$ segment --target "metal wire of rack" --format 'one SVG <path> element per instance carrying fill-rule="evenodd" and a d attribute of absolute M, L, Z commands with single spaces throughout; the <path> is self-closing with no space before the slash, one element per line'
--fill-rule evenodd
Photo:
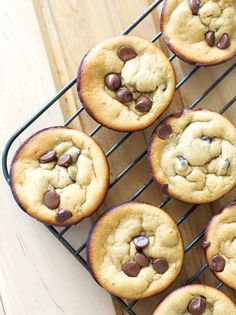
<path fill-rule="evenodd" d="M 64 87 L 36 113 L 19 129 L 10 137 L 4 149 L 2 159 L 2 168 L 5 179 L 9 184 L 9 177 L 7 157 L 10 149 L 15 140 L 37 119 L 70 89 L 76 82 L 76 76 Z M 65 239 L 64 234 L 72 227 L 70 226 L 66 227 L 59 231 L 53 226 L 46 226 L 49 230 L 89 272 L 89 267 L 86 261 L 81 254 L 86 247 L 86 241 L 76 249 Z M 234 63 L 216 80 L 191 104 L 187 107 L 193 108 L 197 105 L 221 82 L 234 70 L 236 69 L 236 63 Z M 148 150 L 144 150 L 111 181 L 110 188 L 117 184 L 137 163 L 143 159 Z M 126 28 L 122 33 L 122 35 L 126 35 L 131 31 L 149 15 L 163 0 L 156 0 L 150 7 Z M 128 303 L 118 297 L 112 296 L 130 315 L 136 315 L 135 311 L 131 308 L 139 301 L 133 300 Z M 127 140 L 131 136 L 132 132 L 126 132 L 106 153 L 107 158 Z M 177 83 L 176 90 L 183 86 L 199 69 L 199 66 L 195 66 L 190 72 Z M 134 200 L 152 184 L 153 179 L 151 178 L 145 183 L 130 197 L 130 201 Z M 201 231 L 185 248 L 185 254 L 194 247 L 203 236 L 205 231 Z M 179 225 L 191 214 L 197 209 L 198 205 L 193 205 L 175 222 Z M 198 278 L 204 270 L 208 268 L 208 264 L 203 264 L 185 284 L 190 284 Z M 84 107 L 80 107 L 63 125 L 67 126 L 84 111 Z M 232 106 L 236 101 L 236 95 L 232 99 L 227 102 L 219 112 L 222 114 Z M 104 128 L 102 125 L 98 124 L 94 130 L 90 134 L 90 136 L 94 136 L 100 129 Z M 172 199 L 168 197 L 157 206 L 162 208 Z M 160 38 L 162 34 L 159 32 L 152 38 L 152 42 L 154 42 Z M 220 281 L 215 288 L 220 289 L 223 285 Z M 173 54 L 169 59 L 171 61 L 175 59 L 177 55 Z"/>

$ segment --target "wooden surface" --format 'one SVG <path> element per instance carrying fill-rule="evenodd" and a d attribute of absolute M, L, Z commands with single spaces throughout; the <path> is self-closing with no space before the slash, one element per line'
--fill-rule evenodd
<path fill-rule="evenodd" d="M 83 55 L 99 41 L 121 33 L 123 29 L 150 5 L 153 1 L 145 0 L 34 0 L 33 4 L 22 0 L 6 2 L 2 1 L 1 37 L 3 44 L 3 72 L 1 88 L 2 106 L 4 114 L 1 118 L 4 127 L 1 141 L 6 139 L 13 130 L 50 97 L 76 75 L 77 69 Z M 97 285 L 75 260 L 40 224 L 27 217 L 19 211 L 10 196 L 9 189 L 4 184 L 4 216 L 0 224 L 0 249 L 5 259 L 1 260 L 0 289 L 6 314 L 28 314 L 30 309 L 32 314 L 81 314 L 94 314 L 90 307 L 96 305 L 96 315 L 112 314 L 113 310 L 108 296 Z M 231 61 L 223 65 L 209 68 L 202 68 L 176 93 L 174 101 L 163 117 L 176 110 L 189 105 L 235 61 Z M 145 157 L 111 189 L 102 207 L 92 218 L 97 218 L 99 213 L 112 206 L 125 201 L 150 178 Z M 111 169 L 111 178 L 113 178 L 145 149 L 154 126 L 145 131 L 135 133 L 116 151 L 108 158 Z M 183 284 L 205 261 L 199 242 L 186 256 L 183 271 L 173 286 L 162 294 L 139 302 L 134 308 L 138 315 L 149 315 L 162 297 L 175 288 Z M 233 200 L 235 196 L 235 190 L 223 198 L 210 205 L 200 206 L 180 227 L 186 246 L 203 230 L 212 214 L 216 212 L 226 203 Z M 59 109 L 60 104 L 64 120 L 80 106 L 75 89 L 73 87 L 49 113 L 44 115 L 24 136 L 47 125 L 63 123 Z M 236 76 L 234 71 L 198 105 L 215 110 L 218 110 L 235 95 L 235 84 Z M 136 28 L 131 33 L 151 39 L 159 30 L 159 7 Z M 123 134 L 114 132 L 103 128 L 94 136 L 106 152 Z M 75 247 L 84 239 L 90 225 L 87 221 L 71 229 L 65 236 Z M 157 204 L 167 197 L 162 194 L 154 182 L 137 199 Z M 97 125 L 84 111 L 71 125 L 88 133 Z M 186 204 L 172 201 L 164 208 L 177 220 L 190 206 Z M 194 68 L 176 58 L 173 62 L 178 81 Z M 215 285 L 218 281 L 206 270 L 200 278 L 202 282 Z M 236 104 L 224 114 L 236 124 Z M 169 56 L 169 51 L 160 39 L 157 43 Z M 231 290 L 224 288 L 222 290 L 235 300 L 235 295 Z M 116 305 L 116 314 L 124 313 Z M 27 255 L 24 254 L 24 243 L 27 243 Z M 59 288 L 66 283 L 66 289 Z M 48 306 L 51 311 L 45 313 Z"/>

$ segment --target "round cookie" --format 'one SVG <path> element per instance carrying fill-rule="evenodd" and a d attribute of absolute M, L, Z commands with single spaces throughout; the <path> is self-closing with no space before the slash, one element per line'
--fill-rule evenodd
<path fill-rule="evenodd" d="M 77 82 L 78 93 L 81 101 L 87 111 L 96 121 L 109 128 L 120 131 L 133 131 L 143 129 L 149 126 L 162 114 L 172 101 L 175 90 L 175 75 L 171 64 L 163 53 L 150 41 L 139 37 L 129 36 L 119 36 L 105 41 L 99 44 L 89 52 L 83 59 L 79 70 Z"/>
<path fill-rule="evenodd" d="M 163 7 L 161 17 L 161 30 L 166 43 L 173 52 L 186 62 L 198 65 L 215 65 L 227 61 L 236 55 L 236 0 L 230 0 L 226 1 L 220 0 L 166 0 Z"/>
<path fill-rule="evenodd" d="M 236 201 L 223 209 L 220 214 L 216 215 L 211 219 L 205 232 L 205 236 L 202 245 L 205 251 L 205 255 L 209 266 L 211 270 L 217 278 L 231 288 L 236 289 L 236 263 L 235 259 L 236 255 Z"/>
<path fill-rule="evenodd" d="M 236 184 L 236 129 L 234 125 L 223 116 L 215 112 L 203 109 L 186 109 L 181 112 L 177 112 L 163 120 L 154 131 L 149 144 L 148 153 L 148 158 L 151 171 L 154 178 L 161 186 L 164 193 L 166 193 L 175 198 L 185 202 L 198 204 L 211 202 L 220 198 L 232 189 Z"/>
<path fill-rule="evenodd" d="M 109 167 L 103 151 L 93 139 L 82 132 L 64 127 L 51 127 L 53 128 L 44 129 L 35 134 L 25 141 L 17 151 L 12 161 L 10 173 L 10 185 L 14 196 L 20 207 L 30 215 L 38 220 L 47 224 L 58 226 L 63 226 L 75 224 L 96 211 L 103 200 L 107 192 L 109 183 Z"/>
<path fill-rule="evenodd" d="M 154 315 L 185 315 L 189 314 L 194 315 L 221 315 L 225 314 L 236 315 L 236 308 L 234 303 L 223 293 L 217 289 L 209 286 L 199 284 L 195 284 L 182 287 L 174 291 L 167 296 L 157 307 L 153 314 Z"/>
<path fill-rule="evenodd" d="M 162 291 L 172 284 L 178 275 L 181 269 L 183 261 L 183 242 L 179 231 L 173 219 L 164 211 L 152 205 L 139 202 L 130 202 L 120 205 L 109 210 L 100 217 L 93 227 L 90 233 L 87 244 L 87 257 L 91 272 L 100 285 L 112 294 L 123 298 L 132 299 L 140 299 L 148 297 L 158 293 Z"/>

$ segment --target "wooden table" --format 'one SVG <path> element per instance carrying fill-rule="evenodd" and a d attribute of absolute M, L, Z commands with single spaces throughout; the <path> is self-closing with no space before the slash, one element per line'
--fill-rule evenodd
<path fill-rule="evenodd" d="M 149 0 L 36 0 L 32 1 L 18 0 L 0 1 L 1 77 L 1 150 L 9 135 L 56 92 L 75 76 L 82 57 L 95 44 L 102 40 L 118 34 L 153 2 Z M 108 294 L 98 286 L 84 269 L 46 229 L 43 225 L 25 215 L 16 205 L 6 184 L 2 183 L 1 188 L 2 214 L 0 224 L 0 294 L 1 298 L 0 309 L 2 314 L 13 315 L 43 315 L 78 314 L 85 315 L 94 314 L 94 307 L 98 315 L 124 314 L 118 306 L 114 307 Z M 171 106 L 163 116 L 189 105 L 232 64 L 235 60 L 220 66 L 199 69 L 191 79 L 179 89 Z M 150 178 L 145 157 L 111 189 L 101 209 L 92 218 L 111 206 L 125 201 Z M 44 127 L 61 124 L 80 105 L 74 87 L 56 104 L 25 132 L 15 144 L 11 154 L 21 141 L 33 132 Z M 144 150 L 153 127 L 147 130 L 135 133 L 116 151 L 109 158 L 112 179 Z M 173 286 L 163 294 L 138 303 L 134 308 L 138 315 L 149 315 L 159 301 L 166 293 L 183 284 L 185 280 L 192 276 L 205 260 L 198 242 L 186 256 L 183 271 Z M 186 246 L 205 227 L 211 215 L 235 197 L 235 190 L 223 198 L 210 205 L 201 206 L 188 217 L 180 226 Z M 235 70 L 198 104 L 217 111 L 235 95 L 235 85 L 236 75 Z M 132 33 L 152 39 L 159 30 L 159 17 L 160 8 L 153 11 Z M 106 151 L 121 137 L 121 133 L 109 131 L 104 128 L 94 136 Z M 155 184 L 151 184 L 138 198 L 158 205 L 165 197 Z M 87 220 L 65 236 L 72 242 L 84 240 L 91 223 Z M 70 127 L 79 128 L 88 133 L 97 124 L 83 112 Z M 190 206 L 172 200 L 165 208 L 175 219 L 179 218 Z M 173 62 L 178 81 L 194 68 L 176 58 Z M 199 280 L 214 285 L 218 281 L 206 270 Z M 224 115 L 236 123 L 235 104 Z M 235 294 L 225 287 L 221 289 L 235 300 Z M 168 49 L 160 39 L 157 43 L 168 55 Z"/>

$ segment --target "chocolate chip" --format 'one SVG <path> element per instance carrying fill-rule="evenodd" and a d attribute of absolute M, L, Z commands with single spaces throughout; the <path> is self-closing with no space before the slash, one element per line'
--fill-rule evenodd
<path fill-rule="evenodd" d="M 120 101 L 122 103 L 126 103 L 132 101 L 133 97 L 132 93 L 128 88 L 124 87 L 123 87 L 119 89 L 118 89 L 116 93 L 116 96 L 119 102 Z"/>
<path fill-rule="evenodd" d="M 60 202 L 60 195 L 59 195 L 54 191 L 50 191 L 46 192 L 46 193 L 43 198 L 43 201 L 46 206 L 51 209 L 55 209 L 59 206 Z"/>
<path fill-rule="evenodd" d="M 121 60 L 125 62 L 134 58 L 138 55 L 137 54 L 133 48 L 129 46 L 122 46 L 118 51 L 118 55 Z"/>
<path fill-rule="evenodd" d="M 207 43 L 210 47 L 213 47 L 215 44 L 215 33 L 212 31 L 208 31 L 205 35 L 205 39 Z"/>
<path fill-rule="evenodd" d="M 209 266 L 212 271 L 218 272 L 222 272 L 224 270 L 225 266 L 225 260 L 222 256 L 218 255 L 214 255 L 211 260 L 210 265 L 211 266 Z"/>
<path fill-rule="evenodd" d="M 56 211 L 56 218 L 59 223 L 62 223 L 66 221 L 67 220 L 72 217 L 72 213 L 69 211 L 62 208 L 58 208 Z"/>
<path fill-rule="evenodd" d="M 217 45 L 218 48 L 221 49 L 225 49 L 229 47 L 230 45 L 230 39 L 228 34 L 226 33 L 224 33 L 220 39 Z"/>
<path fill-rule="evenodd" d="M 189 3 L 189 5 L 193 15 L 197 15 L 200 7 L 200 0 L 190 0 Z"/>
<path fill-rule="evenodd" d="M 174 113 L 170 116 L 177 118 L 181 117 L 183 113 L 183 111 L 179 111 Z"/>
<path fill-rule="evenodd" d="M 138 98 L 135 103 L 135 107 L 138 111 L 143 112 L 147 112 L 151 109 L 152 103 L 152 99 L 151 101 L 150 97 L 146 96 L 142 96 L 138 97 Z"/>
<path fill-rule="evenodd" d="M 161 189 L 164 194 L 168 194 L 168 184 L 163 184 L 165 185 L 162 185 Z"/>
<path fill-rule="evenodd" d="M 178 159 L 182 168 L 184 168 L 188 166 L 188 162 L 187 161 L 184 157 L 180 156 L 178 156 Z"/>
<path fill-rule="evenodd" d="M 152 262 L 154 270 L 158 273 L 162 274 L 166 272 L 168 270 L 169 266 L 168 262 L 163 258 L 160 258 L 156 259 L 156 260 Z"/>
<path fill-rule="evenodd" d="M 140 267 L 137 263 L 138 262 L 133 261 L 129 261 L 131 262 L 127 262 L 124 266 L 123 264 L 122 270 L 125 274 L 131 277 L 136 277 L 139 273 L 141 268 Z"/>
<path fill-rule="evenodd" d="M 39 160 L 41 164 L 42 163 L 43 164 L 52 162 L 56 160 L 56 152 L 54 151 L 49 151 L 41 156 L 40 156 Z"/>
<path fill-rule="evenodd" d="M 139 235 L 135 237 L 134 238 L 133 240 L 135 245 L 138 250 L 140 250 L 146 247 L 147 245 L 148 247 L 149 242 L 149 238 L 147 236 L 143 235 Z"/>
<path fill-rule="evenodd" d="M 172 129 L 170 125 L 168 124 L 162 123 L 157 127 L 156 132 L 157 136 L 161 139 L 165 140 L 168 139 L 168 138 L 172 132 Z"/>
<path fill-rule="evenodd" d="M 204 239 L 202 243 L 202 247 L 203 249 L 207 249 L 210 245 L 210 242 Z"/>
<path fill-rule="evenodd" d="M 188 312 L 193 315 L 200 315 L 204 313 L 202 312 L 204 312 L 206 308 L 206 304 L 205 300 L 200 297 L 196 298 L 195 298 L 190 301 L 188 305 Z"/>
<path fill-rule="evenodd" d="M 57 163 L 59 166 L 66 167 L 66 168 L 70 166 L 72 163 L 72 156 L 69 154 L 63 154 L 63 155 L 59 157 Z"/>
<path fill-rule="evenodd" d="M 149 265 L 149 261 L 147 257 L 144 254 L 140 253 L 136 253 L 134 257 L 135 262 L 141 267 L 145 267 L 145 266 Z"/>
<path fill-rule="evenodd" d="M 115 91 L 119 89 L 121 85 L 121 75 L 117 73 L 111 73 L 107 75 L 106 75 L 105 79 L 105 83 L 108 88 L 113 91 Z"/>
<path fill-rule="evenodd" d="M 201 139 L 201 140 L 206 141 L 210 143 L 211 143 L 213 139 L 211 137 L 207 136 L 203 136 Z"/>

